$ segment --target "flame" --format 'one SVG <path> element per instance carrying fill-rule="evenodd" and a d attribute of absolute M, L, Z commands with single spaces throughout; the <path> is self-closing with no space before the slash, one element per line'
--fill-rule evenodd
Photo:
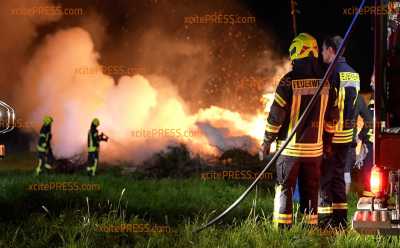
<path fill-rule="evenodd" d="M 54 152 L 57 157 L 69 157 L 86 151 L 87 133 L 92 119 L 97 116 L 101 123 L 99 129 L 110 137 L 109 142 L 101 145 L 102 158 L 110 161 L 127 160 L 142 161 L 171 144 L 185 143 L 192 152 L 207 156 L 217 156 L 220 152 L 233 148 L 241 148 L 255 153 L 264 137 L 265 118 L 274 98 L 273 93 L 266 93 L 262 98 L 265 109 L 254 115 L 243 114 L 216 106 L 211 106 L 190 114 L 186 105 L 169 79 L 155 75 L 143 75 L 123 76 L 115 83 L 111 77 L 100 72 L 90 75 L 76 75 L 76 68 L 95 68 L 100 66 L 97 61 L 98 55 L 94 51 L 94 46 L 89 34 L 79 27 L 61 31 L 52 36 L 36 51 L 25 72 L 22 95 L 30 95 L 34 99 L 30 105 L 33 106 L 32 117 L 39 130 L 41 117 L 49 113 L 54 118 L 53 129 Z M 279 77 L 287 72 L 286 66 L 279 70 Z"/>

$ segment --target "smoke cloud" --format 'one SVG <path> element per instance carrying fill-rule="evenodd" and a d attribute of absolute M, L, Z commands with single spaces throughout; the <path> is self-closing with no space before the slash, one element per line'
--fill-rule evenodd
<path fill-rule="evenodd" d="M 60 19 L 60 15 L 44 16 L 29 16 L 29 15 L 21 17 L 13 14 L 13 10 L 20 8 L 29 8 L 37 5 L 42 6 L 53 6 L 48 0 L 29 1 L 31 0 L 7 0 L 5 1 L 0 1 L 0 22 L 1 26 L 0 33 L 2 38 L 0 42 L 0 66 L 2 69 L 2 73 L 0 73 L 0 90 L 2 93 L 2 100 L 16 102 L 12 100 L 13 91 L 20 81 L 21 69 L 29 59 L 29 49 L 32 43 L 38 35 L 36 28 L 39 26 L 55 22 Z"/>
<path fill-rule="evenodd" d="M 13 87 L 18 114 L 35 123 L 36 133 L 40 127 L 43 115 L 53 115 L 53 148 L 56 158 L 66 158 L 86 152 L 87 134 L 93 117 L 100 118 L 100 130 L 110 137 L 109 143 L 102 144 L 102 158 L 109 161 L 130 160 L 138 163 L 171 144 L 185 143 L 193 153 L 198 153 L 204 156 L 215 156 L 228 149 L 241 148 L 254 153 L 259 145 L 264 129 L 264 105 L 260 101 L 264 93 L 272 91 L 274 83 L 289 70 L 289 63 L 264 44 L 258 47 L 260 41 L 270 40 L 265 33 L 254 27 L 230 27 L 226 41 L 214 42 L 222 37 L 213 31 L 222 27 L 193 29 L 178 39 L 162 26 L 150 26 L 134 35 L 127 34 L 114 39 L 107 32 L 107 22 L 101 14 L 92 12 L 75 27 L 61 27 L 55 29 L 37 42 L 33 42 L 38 24 L 29 24 L 30 38 L 14 50 L 25 51 L 35 43 L 30 54 L 17 56 L 23 65 L 18 72 L 20 76 L 18 87 Z M 236 54 L 224 47 L 236 46 L 242 51 Z M 39 24 L 54 22 L 60 19 L 45 20 Z M 128 42 L 128 47 L 120 46 L 122 41 Z M 181 14 L 180 21 L 187 13 L 186 9 Z M 144 70 L 128 70 L 139 67 Z M 255 42 L 251 35 L 258 37 Z M 229 36 L 229 31 L 237 37 Z M 199 39 L 199 33 L 205 34 Z M 189 27 L 183 25 L 184 31 Z"/>

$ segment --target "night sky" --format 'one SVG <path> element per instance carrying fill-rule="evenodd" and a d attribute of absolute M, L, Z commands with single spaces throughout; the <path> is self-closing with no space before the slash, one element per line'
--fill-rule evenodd
<path fill-rule="evenodd" d="M 271 45 L 283 55 L 287 54 L 288 48 L 293 37 L 290 10 L 290 0 L 275 1 L 251 0 L 234 1 L 230 0 L 204 1 L 199 2 L 191 0 L 141 0 L 129 1 L 121 0 L 117 1 L 95 0 L 83 1 L 73 0 L 58 0 L 54 2 L 60 3 L 65 7 L 83 7 L 87 9 L 94 9 L 108 19 L 107 33 L 122 40 L 125 32 L 135 32 L 139 34 L 148 24 L 152 25 L 158 22 L 153 17 L 158 14 L 161 16 L 167 13 L 160 24 L 168 27 L 170 33 L 179 36 L 178 29 L 183 25 L 175 20 L 180 19 L 179 14 L 191 14 L 211 13 L 215 11 L 235 12 L 235 6 L 240 5 L 248 13 L 257 18 L 257 28 L 273 34 L 275 42 Z M 351 21 L 353 16 L 344 14 L 343 9 L 358 6 L 361 1 L 349 0 L 335 0 L 315 1 L 297 0 L 297 26 L 298 32 L 308 32 L 318 39 L 320 46 L 324 37 L 328 35 L 339 35 L 343 36 Z M 361 91 L 370 91 L 369 83 L 373 64 L 373 40 L 372 15 L 362 15 L 359 19 L 345 53 L 348 62 L 361 76 L 362 83 Z M 113 41 L 103 47 L 103 58 L 107 58 L 107 48 L 116 47 Z M 149 16 L 153 16 L 152 20 L 148 22 Z M 59 28 L 59 22 L 53 28 Z M 44 28 L 51 30 L 51 26 Z M 111 59 L 115 63 L 115 59 Z"/>
<path fill-rule="evenodd" d="M 298 32 L 308 32 L 318 39 L 319 44 L 321 49 L 323 39 L 328 35 L 340 35 L 343 37 L 353 17 L 354 16 L 344 14 L 343 9 L 358 6 L 361 1 L 347 0 L 307 1 L 297 0 L 297 8 L 299 13 L 297 15 L 297 26 Z M 373 65 L 373 19 L 372 15 L 362 15 L 359 18 L 346 49 L 344 56 L 346 57 L 348 62 L 355 70 L 361 74 L 361 91 L 370 91 L 369 83 Z M 249 0 L 251 1 L 244 1 L 257 17 L 258 24 L 268 29 L 272 30 L 281 42 L 276 47 L 286 53 L 293 36 L 292 26 L 290 12 L 290 0 L 276 1 L 272 5 L 267 1 Z"/>

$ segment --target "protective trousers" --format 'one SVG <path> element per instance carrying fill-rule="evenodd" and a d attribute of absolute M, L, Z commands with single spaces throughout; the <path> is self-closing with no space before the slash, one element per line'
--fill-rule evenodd
<path fill-rule="evenodd" d="M 338 227 L 347 228 L 347 202 L 346 198 L 344 174 L 346 163 L 351 146 L 350 142 L 345 144 L 332 144 L 332 153 L 328 154 L 325 154 L 321 169 L 320 192 L 320 199 L 318 210 L 319 218 L 321 227 Z"/>
<path fill-rule="evenodd" d="M 35 170 L 35 175 L 39 175 L 43 170 L 43 168 L 50 170 L 52 169 L 52 165 L 54 161 L 54 159 L 51 147 L 46 151 L 42 152 L 38 152 L 38 164 Z"/>
<path fill-rule="evenodd" d="M 297 178 L 298 182 L 300 197 L 300 213 L 302 216 L 302 223 L 309 225 L 318 225 L 318 219 L 317 211 L 318 203 L 318 195 L 320 171 L 320 166 L 322 161 L 322 157 L 309 158 L 285 156 L 286 155 L 281 155 L 278 159 L 276 164 L 277 178 L 277 183 L 274 204 L 273 223 L 279 227 L 290 227 L 293 222 L 292 210 L 293 206 L 292 198 L 295 187 Z"/>
<path fill-rule="evenodd" d="M 99 157 L 99 152 L 97 151 L 93 152 L 89 152 L 88 155 L 88 165 L 86 169 L 90 176 L 95 176 L 97 168 L 97 165 Z"/>

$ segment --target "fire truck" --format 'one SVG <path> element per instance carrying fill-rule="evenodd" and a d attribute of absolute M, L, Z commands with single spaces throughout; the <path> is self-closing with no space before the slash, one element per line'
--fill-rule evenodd
<path fill-rule="evenodd" d="M 370 195 L 361 197 L 358 201 L 357 209 L 352 219 L 352 225 L 353 229 L 360 233 L 367 234 L 400 234 L 400 0 L 393 1 L 375 0 L 376 7 L 381 6 L 388 6 L 388 13 L 384 15 L 374 15 L 374 61 L 375 83 L 374 100 L 375 100 L 374 123 L 374 164 L 370 174 Z"/>

